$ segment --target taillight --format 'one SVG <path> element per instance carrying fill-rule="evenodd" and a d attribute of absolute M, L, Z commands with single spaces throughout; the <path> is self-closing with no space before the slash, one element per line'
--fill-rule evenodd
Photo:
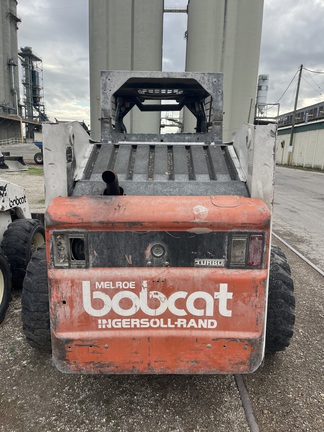
<path fill-rule="evenodd" d="M 230 258 L 230 264 L 234 266 L 245 266 L 246 262 L 247 239 L 247 236 L 238 235 L 232 237 L 230 253 L 231 253 Z"/>
<path fill-rule="evenodd" d="M 86 245 L 87 243 L 85 234 L 81 233 L 76 233 L 62 232 L 60 233 L 56 232 L 53 236 L 53 247 L 52 249 L 54 266 L 58 268 L 83 268 L 87 266 Z"/>
<path fill-rule="evenodd" d="M 264 238 L 264 234 L 248 233 L 243 233 L 232 233 L 229 235 L 228 256 L 228 261 L 229 267 L 236 268 L 260 268 L 263 266 L 265 237 Z"/>
<path fill-rule="evenodd" d="M 263 253 L 263 249 L 264 239 L 263 235 L 257 234 L 251 234 L 249 237 L 249 245 L 248 262 L 248 266 L 251 267 L 261 267 L 262 263 Z"/>

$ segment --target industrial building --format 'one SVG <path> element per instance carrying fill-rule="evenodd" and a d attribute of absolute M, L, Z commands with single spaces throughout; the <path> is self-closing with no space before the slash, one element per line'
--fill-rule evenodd
<path fill-rule="evenodd" d="M 23 141 L 23 128 L 25 137 L 32 139 L 35 131 L 40 131 L 42 122 L 48 120 L 45 111 L 42 92 L 42 60 L 33 52 L 31 47 L 25 47 L 18 50 L 17 30 L 21 20 L 17 14 L 17 6 L 18 2 L 15 0 L 1 0 L 0 7 L 0 88 L 0 143 L 9 144 Z M 24 90 L 23 103 L 20 102 L 20 87 L 19 72 L 18 67 L 20 59 L 23 69 L 23 78 L 22 82 Z"/>
<path fill-rule="evenodd" d="M 18 65 L 17 34 L 17 30 L 20 20 L 17 15 L 17 0 L 2 0 L 0 3 L 0 38 L 1 42 L 0 47 L 0 140 L 21 140 L 22 133 L 21 120 L 19 113 L 19 88 Z"/>
<path fill-rule="evenodd" d="M 278 116 L 278 127 L 288 126 L 292 124 L 293 114 L 294 116 L 294 124 L 303 123 L 324 119 L 324 101 L 321 102 L 317 103 L 303 108 L 297 109 L 295 113 L 292 111 L 282 114 Z"/>
<path fill-rule="evenodd" d="M 39 131 L 41 123 L 48 120 L 45 110 L 45 106 L 43 102 L 43 97 L 42 92 L 43 88 L 42 83 L 42 59 L 34 53 L 31 48 L 27 46 L 20 49 L 18 54 L 23 68 L 23 79 L 22 81 L 24 89 L 24 98 L 22 106 L 22 116 L 26 124 L 26 138 L 32 138 L 34 131 Z"/>
<path fill-rule="evenodd" d="M 295 113 L 291 112 L 283 114 L 278 117 L 278 133 L 276 155 L 276 162 L 281 165 L 300 166 L 304 167 L 324 170 L 324 101 L 307 107 L 298 109 Z M 295 117 L 294 122 L 294 127 L 292 127 L 293 116 Z"/>

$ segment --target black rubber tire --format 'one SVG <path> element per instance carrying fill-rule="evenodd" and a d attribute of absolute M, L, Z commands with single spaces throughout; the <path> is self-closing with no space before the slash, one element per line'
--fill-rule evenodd
<path fill-rule="evenodd" d="M 268 310 L 266 336 L 266 353 L 273 353 L 285 350 L 289 346 L 293 333 L 295 318 L 295 299 L 293 282 L 289 265 L 283 252 L 277 247 L 272 247 L 271 254 L 269 283 Z"/>
<path fill-rule="evenodd" d="M 37 152 L 34 156 L 34 162 L 37 164 L 41 164 L 39 165 L 43 164 L 43 153 L 41 152 Z"/>
<path fill-rule="evenodd" d="M 285 255 L 280 248 L 276 246 L 272 246 L 271 251 L 271 262 L 273 266 L 276 263 L 283 267 L 286 272 L 290 275 L 291 275 L 291 271 L 290 267 L 288 263 Z"/>
<path fill-rule="evenodd" d="M 6 258 L 4 254 L 0 250 L 0 324 L 4 320 L 6 312 L 8 308 L 11 297 L 11 288 L 12 284 L 11 279 L 11 272 L 10 267 Z"/>
<path fill-rule="evenodd" d="M 47 266 L 45 250 L 45 246 L 41 246 L 32 256 L 27 268 L 26 275 L 24 281 L 21 300 L 22 306 L 22 317 L 23 329 L 27 342 L 33 347 L 42 352 L 51 353 L 51 347 L 50 323 L 49 308 L 49 292 L 48 285 Z"/>
<path fill-rule="evenodd" d="M 1 245 L 3 252 L 7 258 L 12 272 L 12 280 L 13 288 L 19 289 L 22 288 L 27 266 L 33 252 L 45 242 L 45 234 L 44 227 L 40 221 L 35 219 L 18 219 L 9 224 L 7 229 L 4 233 Z"/>

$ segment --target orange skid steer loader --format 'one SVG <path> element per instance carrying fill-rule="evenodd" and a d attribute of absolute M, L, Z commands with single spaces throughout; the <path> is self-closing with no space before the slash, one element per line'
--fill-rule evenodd
<path fill-rule="evenodd" d="M 294 317 L 294 292 L 289 266 L 283 253 L 277 248 L 271 248 L 271 217 L 273 197 L 276 124 L 243 125 L 232 143 L 222 143 L 222 75 L 213 73 L 187 73 L 104 71 L 101 79 L 102 137 L 100 142 L 93 142 L 77 123 L 44 125 L 44 162 L 47 206 L 46 217 L 46 246 L 34 254 L 27 269 L 22 296 L 22 312 L 24 332 L 29 343 L 40 350 L 52 352 L 54 363 L 61 372 L 124 374 L 196 373 L 245 373 L 255 371 L 261 364 L 265 353 L 283 350 L 288 346 L 293 333 Z M 126 131 L 127 114 L 136 106 L 140 112 L 173 111 L 177 117 L 183 108 L 191 112 L 196 122 L 194 133 L 130 133 Z"/>

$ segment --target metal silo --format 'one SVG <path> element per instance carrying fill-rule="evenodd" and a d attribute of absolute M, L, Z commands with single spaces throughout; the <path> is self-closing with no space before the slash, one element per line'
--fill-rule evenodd
<path fill-rule="evenodd" d="M 157 71 L 162 70 L 163 5 L 163 0 L 89 0 L 90 70 L 91 131 L 91 135 L 95 140 L 100 138 L 100 80 L 100 70 L 142 70 Z M 142 113 L 138 115 L 136 111 L 131 113 L 126 126 L 129 132 L 157 132 L 160 124 L 160 116 L 155 113 Z"/>
<path fill-rule="evenodd" d="M 267 97 L 269 85 L 269 75 L 265 75 L 263 74 L 264 75 L 259 75 L 258 79 L 257 96 L 257 105 L 258 113 L 262 115 L 265 113 L 265 109 L 267 104 Z"/>
<path fill-rule="evenodd" d="M 256 93 L 261 37 L 263 9 L 264 0 L 188 0 L 188 20 L 186 66 L 186 71 L 215 72 L 224 72 L 224 112 L 223 137 L 225 141 L 231 140 L 238 128 L 245 122 L 253 120 L 254 108 Z M 192 130 L 190 113 L 186 112 L 184 118 L 185 130 Z"/>
<path fill-rule="evenodd" d="M 9 114 L 19 114 L 18 110 L 19 94 L 18 67 L 17 27 L 20 20 L 17 16 L 17 4 L 16 0 L 2 0 L 0 3 L 0 83 L 0 111 Z"/>

